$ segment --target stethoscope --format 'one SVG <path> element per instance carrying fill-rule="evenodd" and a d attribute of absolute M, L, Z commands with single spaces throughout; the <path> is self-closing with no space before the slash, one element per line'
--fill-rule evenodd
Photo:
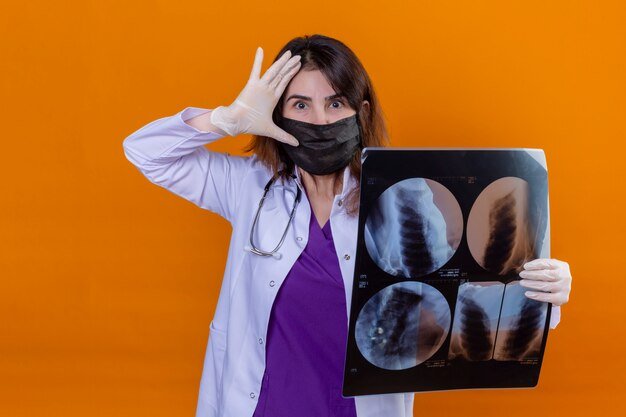
<path fill-rule="evenodd" d="M 268 252 L 261 249 L 257 248 L 253 241 L 254 230 L 258 220 L 263 203 L 270 188 L 278 176 L 272 176 L 265 186 L 264 193 L 259 203 L 250 232 L 250 245 L 245 245 L 244 249 L 260 256 L 271 256 L 277 259 L 281 259 L 282 254 L 277 252 L 283 243 L 290 225 L 293 219 L 298 204 L 301 198 L 301 189 L 296 184 L 297 192 L 287 225 L 281 238 L 278 244 L 272 251 Z M 297 178 L 295 174 L 290 174 L 295 181 Z"/>

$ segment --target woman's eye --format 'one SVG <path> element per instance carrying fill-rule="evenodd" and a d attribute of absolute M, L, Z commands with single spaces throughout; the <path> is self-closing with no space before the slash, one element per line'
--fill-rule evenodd
<path fill-rule="evenodd" d="M 294 103 L 294 107 L 298 109 L 298 110 L 302 110 L 306 108 L 307 104 L 301 101 L 299 101 Z M 335 108 L 336 109 L 341 108 L 345 105 L 342 101 L 338 100 L 331 103 L 331 107 Z"/>

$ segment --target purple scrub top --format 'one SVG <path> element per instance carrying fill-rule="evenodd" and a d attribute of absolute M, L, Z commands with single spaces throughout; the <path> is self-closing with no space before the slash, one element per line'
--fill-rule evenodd
<path fill-rule="evenodd" d="M 266 346 L 266 366 L 259 398 L 253 417 L 357 417 L 354 398 L 345 398 L 341 396 L 348 326 L 344 285 L 331 231 L 330 219 L 321 229 L 312 209 L 309 230 L 309 239 L 305 248 L 286 277 L 278 292 L 270 315 Z"/>

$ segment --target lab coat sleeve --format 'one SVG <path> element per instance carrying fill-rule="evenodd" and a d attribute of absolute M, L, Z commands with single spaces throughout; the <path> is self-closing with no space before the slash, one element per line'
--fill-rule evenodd
<path fill-rule="evenodd" d="M 561 315 L 561 306 L 557 306 L 553 305 L 552 307 L 550 321 L 550 326 L 549 324 L 550 329 L 555 329 L 560 321 Z"/>
<path fill-rule="evenodd" d="M 200 207 L 214 212 L 232 222 L 242 189 L 241 184 L 251 161 L 251 156 L 237 156 L 209 150 L 203 146 L 225 136 L 219 133 L 199 130 L 187 123 L 186 120 L 212 110 L 195 107 L 188 107 L 174 115 L 160 118 L 142 127 L 124 139 L 123 147 L 126 158 L 150 181 L 191 202 Z"/>

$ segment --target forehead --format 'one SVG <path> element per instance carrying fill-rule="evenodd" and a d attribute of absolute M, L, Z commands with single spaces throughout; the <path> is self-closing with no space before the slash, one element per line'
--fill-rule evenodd
<path fill-rule="evenodd" d="M 334 89 L 326 79 L 321 71 L 317 69 L 313 70 L 300 70 L 290 81 L 286 90 L 286 97 L 292 94 L 298 94 L 311 97 L 315 100 L 321 98 L 322 100 L 326 97 L 335 93 Z"/>

